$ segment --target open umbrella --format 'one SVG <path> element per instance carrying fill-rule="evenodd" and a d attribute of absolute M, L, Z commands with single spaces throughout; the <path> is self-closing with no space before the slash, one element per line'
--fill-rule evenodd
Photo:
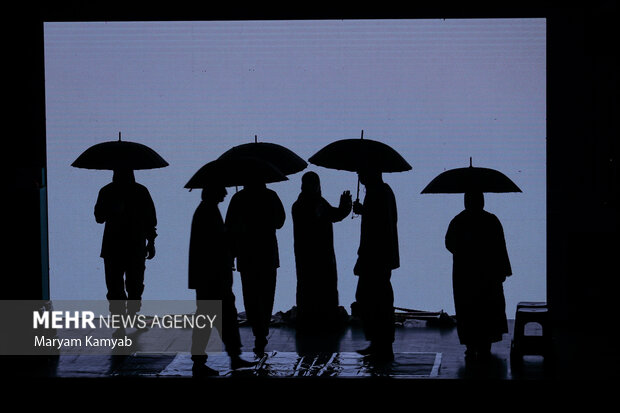
<path fill-rule="evenodd" d="M 161 168 L 170 165 L 159 154 L 149 147 L 139 143 L 127 141 L 122 141 L 120 131 L 118 141 L 109 141 L 93 145 L 87 149 L 70 165 L 79 168 L 102 170 L 129 169 L 135 170 Z"/>
<path fill-rule="evenodd" d="M 255 157 L 266 161 L 272 164 L 281 172 L 285 175 L 290 175 L 304 170 L 307 166 L 307 162 L 289 149 L 281 145 L 270 142 L 257 142 L 257 138 L 255 135 L 255 142 L 243 144 L 236 146 L 223 153 L 219 159 L 229 159 L 241 157 Z"/>
<path fill-rule="evenodd" d="M 411 165 L 395 150 L 387 144 L 374 140 L 364 139 L 362 129 L 360 139 L 344 139 L 332 142 L 324 147 L 308 159 L 313 164 L 331 169 L 344 170 L 354 172 L 358 172 L 364 170 L 373 170 L 381 172 L 404 172 L 412 169 Z M 358 178 L 357 193 L 357 199 L 359 199 L 359 180 Z"/>
<path fill-rule="evenodd" d="M 395 150 L 387 144 L 377 141 L 363 138 L 363 130 L 360 139 L 344 139 L 332 142 L 324 147 L 308 159 L 310 163 L 327 168 L 357 172 L 366 169 L 370 169 L 382 172 L 400 172 L 407 171 L 412 169 L 411 165 Z"/>
<path fill-rule="evenodd" d="M 472 162 L 470 157 L 470 167 L 458 168 L 445 171 L 436 177 L 422 190 L 421 194 L 434 193 L 464 193 L 470 191 L 499 193 L 514 192 L 522 192 L 520 188 L 510 179 L 502 173 L 494 169 L 477 167 L 472 167 Z"/>
<path fill-rule="evenodd" d="M 203 188 L 208 185 L 213 184 L 219 184 L 227 187 L 234 186 L 241 186 L 252 182 L 273 183 L 288 180 L 288 178 L 273 165 L 266 161 L 257 158 L 249 157 L 236 157 L 229 159 L 217 159 L 206 164 L 197 171 L 187 183 L 184 187 L 189 189 L 198 188 Z"/>

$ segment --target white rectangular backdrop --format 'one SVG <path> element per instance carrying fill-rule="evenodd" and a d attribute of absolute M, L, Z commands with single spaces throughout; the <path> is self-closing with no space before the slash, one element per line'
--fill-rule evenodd
<path fill-rule="evenodd" d="M 200 200 L 200 191 L 188 192 L 183 186 L 196 170 L 232 146 L 257 140 L 285 145 L 306 160 L 323 146 L 337 139 L 366 137 L 390 144 L 414 167 L 410 172 L 383 175 L 394 191 L 398 203 L 401 267 L 392 273 L 396 306 L 454 314 L 451 279 L 452 258 L 443 245 L 448 222 L 463 209 L 462 195 L 423 195 L 419 193 L 432 178 L 446 169 L 468 166 L 470 156 L 475 166 L 494 168 L 506 173 L 524 192 L 517 194 L 486 194 L 486 209 L 497 215 L 503 225 L 514 275 L 505 284 L 508 317 L 512 319 L 518 300 L 546 300 L 546 23 L 544 19 L 354 20 L 167 22 L 54 22 L 45 24 L 45 63 L 50 273 L 51 299 L 103 299 L 106 293 L 102 260 L 99 256 L 103 226 L 96 223 L 92 212 L 99 189 L 111 180 L 111 172 L 77 169 L 69 166 L 88 146 L 119 137 L 151 146 L 171 164 L 163 169 L 136 171 L 136 180 L 148 187 L 156 206 L 158 218 L 157 256 L 147 263 L 145 299 L 192 299 L 193 291 L 187 289 L 187 262 L 191 217 Z M 295 304 L 295 272 L 290 208 L 299 194 L 301 173 L 289 177 L 290 181 L 268 185 L 278 193 L 287 211 L 287 221 L 278 234 L 281 258 L 274 311 L 287 310 Z M 334 226 L 341 303 L 349 310 L 357 281 L 352 272 L 359 240 L 360 219 L 348 218 Z M 335 206 L 343 189 L 356 193 L 356 174 L 308 166 L 321 176 L 324 197 Z M 234 285 L 239 311 L 244 311 L 238 274 Z M 219 207 L 224 216 L 230 196 Z"/>

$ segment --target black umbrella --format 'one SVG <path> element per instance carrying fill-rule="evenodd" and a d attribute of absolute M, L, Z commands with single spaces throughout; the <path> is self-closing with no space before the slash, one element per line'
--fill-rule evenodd
<path fill-rule="evenodd" d="M 84 151 L 70 166 L 80 168 L 102 170 L 129 169 L 136 170 L 161 168 L 170 165 L 159 154 L 149 147 L 139 143 L 127 141 L 122 141 L 120 131 L 118 141 L 108 141 L 94 145 Z"/>
<path fill-rule="evenodd" d="M 512 180 L 502 173 L 494 169 L 477 167 L 473 167 L 470 159 L 470 167 L 458 168 L 445 171 L 436 177 L 422 190 L 421 194 L 434 193 L 463 193 L 471 191 L 496 193 L 517 192 L 523 192 Z"/>
<path fill-rule="evenodd" d="M 252 182 L 273 183 L 288 180 L 288 178 L 269 162 L 257 158 L 249 157 L 237 157 L 229 159 L 217 159 L 206 164 L 197 171 L 187 183 L 184 187 L 189 189 L 198 188 L 203 188 L 208 185 L 213 184 L 219 184 L 227 187 L 234 186 L 241 186 Z"/>
<path fill-rule="evenodd" d="M 281 172 L 285 175 L 290 175 L 304 170 L 307 166 L 307 162 L 289 149 L 281 145 L 270 142 L 257 142 L 257 138 L 255 135 L 255 142 L 243 144 L 236 146 L 223 153 L 219 159 L 229 159 L 241 157 L 255 157 L 266 161 L 272 164 Z"/>
<path fill-rule="evenodd" d="M 382 172 L 404 172 L 412 169 L 411 165 L 395 150 L 387 144 L 374 140 L 364 139 L 362 129 L 360 139 L 344 139 L 333 142 L 327 145 L 309 158 L 310 163 L 331 169 L 344 170 L 354 172 L 358 172 L 364 170 L 372 170 Z M 357 199 L 359 199 L 359 180 L 358 178 L 357 193 Z"/>
<path fill-rule="evenodd" d="M 356 172 L 367 169 L 383 172 L 400 172 L 407 171 L 412 169 L 411 165 L 395 150 L 387 144 L 377 141 L 363 138 L 363 130 L 360 139 L 344 139 L 333 142 L 324 147 L 311 157 L 309 158 L 309 162 L 326 168 Z"/>

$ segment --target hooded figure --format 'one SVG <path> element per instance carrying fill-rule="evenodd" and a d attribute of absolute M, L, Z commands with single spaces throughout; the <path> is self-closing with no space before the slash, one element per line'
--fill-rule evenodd
<path fill-rule="evenodd" d="M 490 353 L 491 343 L 500 341 L 503 334 L 508 332 L 503 287 L 503 283 L 512 273 L 507 251 L 502 225 L 496 216 L 483 210 L 484 198 L 481 192 L 465 193 L 464 199 L 465 209 L 450 222 L 445 238 L 445 246 L 453 255 L 453 290 L 458 334 L 460 343 L 467 346 L 466 356 L 474 358 L 487 357 Z"/>
<path fill-rule="evenodd" d="M 234 194 L 230 201 L 225 220 L 226 226 L 231 234 L 233 249 L 233 255 L 236 259 L 237 270 L 241 273 L 242 290 L 247 319 L 252 328 L 255 339 L 254 352 L 258 355 L 262 355 L 267 342 L 275 295 L 277 270 L 279 266 L 279 257 L 276 230 L 283 226 L 285 219 L 285 211 L 280 199 L 275 191 L 268 189 L 264 183 L 255 182 L 244 186 L 242 190 Z"/>
<path fill-rule="evenodd" d="M 106 284 L 108 292 L 106 296 L 111 302 L 114 311 L 124 312 L 124 301 L 128 299 L 127 310 L 131 313 L 137 312 L 140 307 L 140 302 L 144 288 L 145 259 L 152 259 L 155 255 L 154 239 L 157 235 L 156 230 L 157 219 L 154 204 L 147 188 L 136 182 L 132 170 L 114 170 L 112 182 L 102 188 L 99 192 L 94 211 L 96 222 L 105 225 L 100 256 L 104 259 Z"/>
<path fill-rule="evenodd" d="M 339 317 L 336 261 L 333 244 L 333 232 L 332 223 L 342 221 L 350 212 L 352 203 L 350 194 L 346 191 L 341 194 L 339 208 L 333 207 L 322 197 L 319 176 L 314 172 L 308 172 L 302 176 L 301 192 L 297 200 L 292 207 L 292 213 L 294 229 L 294 250 L 296 262 L 297 284 L 296 298 L 297 306 L 297 328 L 316 327 L 330 329 L 337 326 Z"/>
<path fill-rule="evenodd" d="M 214 323 L 218 329 L 226 350 L 231 360 L 231 369 L 254 365 L 240 358 L 242 344 L 239 333 L 233 286 L 232 267 L 233 263 L 229 236 L 220 213 L 218 205 L 225 197 L 227 193 L 225 187 L 218 185 L 212 185 L 202 190 L 202 201 L 197 208 L 193 217 L 191 228 L 189 252 L 188 283 L 189 289 L 196 289 L 197 314 L 208 314 L 210 308 L 208 301 L 213 300 L 221 301 L 222 309 L 222 318 Z M 206 351 L 211 332 L 211 328 L 195 328 L 192 333 L 191 357 L 194 363 L 193 372 L 195 376 L 205 376 L 216 375 L 219 373 L 205 365 L 208 358 Z"/>

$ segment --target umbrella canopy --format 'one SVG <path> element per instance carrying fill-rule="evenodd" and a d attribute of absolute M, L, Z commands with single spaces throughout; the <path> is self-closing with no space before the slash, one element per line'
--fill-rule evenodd
<path fill-rule="evenodd" d="M 366 169 L 376 170 L 382 172 L 400 172 L 407 171 L 412 169 L 411 165 L 395 150 L 387 144 L 378 141 L 367 139 L 363 139 L 363 134 L 361 139 L 345 139 L 336 141 L 329 144 L 324 147 L 308 159 L 313 164 L 331 169 L 343 170 L 355 172 Z"/>
<path fill-rule="evenodd" d="M 122 141 L 119 133 L 119 141 L 108 141 L 94 145 L 84 151 L 70 166 L 80 168 L 102 170 L 129 169 L 136 170 L 161 168 L 170 165 L 159 154 L 149 147 L 139 143 L 127 141 Z"/>
<path fill-rule="evenodd" d="M 287 180 L 289 179 L 273 165 L 261 159 L 249 157 L 237 157 L 229 159 L 217 159 L 206 164 L 197 171 L 187 183 L 184 187 L 189 189 L 198 188 L 203 188 L 208 185 L 219 184 L 227 187 L 234 186 L 241 186 L 252 182 L 273 183 Z"/>
<path fill-rule="evenodd" d="M 463 193 L 472 191 L 492 193 L 523 192 L 512 180 L 502 173 L 494 169 L 477 167 L 472 167 L 470 158 L 470 167 L 458 168 L 445 171 L 436 177 L 422 190 L 421 194 L 434 193 Z"/>
<path fill-rule="evenodd" d="M 219 159 L 228 159 L 242 157 L 255 157 L 266 161 L 272 164 L 281 172 L 285 175 L 290 175 L 304 170 L 307 166 L 307 162 L 289 149 L 279 144 L 268 142 L 256 142 L 255 136 L 255 142 L 243 144 L 236 146 L 223 153 Z"/>

